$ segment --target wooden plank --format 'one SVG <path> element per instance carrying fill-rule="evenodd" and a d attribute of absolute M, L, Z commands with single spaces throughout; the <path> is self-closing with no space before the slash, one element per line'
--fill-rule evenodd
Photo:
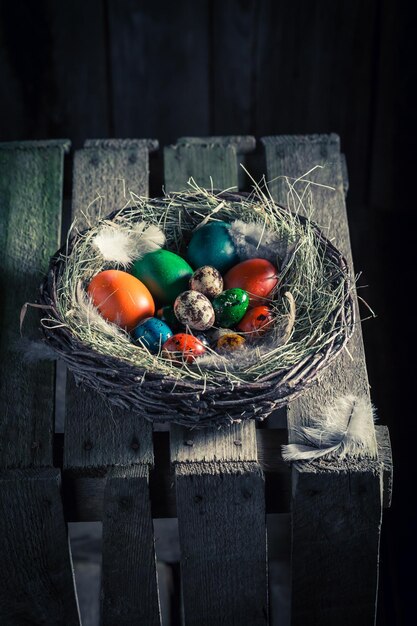
<path fill-rule="evenodd" d="M 125 490 L 132 490 L 140 484 L 136 504 L 147 518 L 142 522 L 152 526 L 147 477 L 149 468 L 153 464 L 152 425 L 136 412 L 130 412 L 114 407 L 89 389 L 76 388 L 72 374 L 67 377 L 67 416 L 65 429 L 64 466 L 69 475 L 80 473 L 92 477 L 109 472 L 108 487 L 104 494 L 104 507 L 111 507 L 111 502 L 106 501 L 107 496 L 114 499 L 119 488 L 121 500 Z M 76 153 L 74 165 L 74 190 L 73 217 L 78 217 L 98 195 L 103 197 L 102 202 L 94 202 L 89 208 L 89 221 L 105 215 L 119 206 L 123 206 L 130 200 L 130 191 L 138 195 L 148 195 L 148 149 L 155 147 L 155 142 L 132 140 L 93 141 L 89 140 L 84 149 Z M 132 537 L 132 541 L 140 539 L 139 543 L 128 546 L 134 557 L 115 568 L 110 567 L 113 554 L 112 545 L 118 542 L 117 534 L 124 525 L 127 534 L 130 527 L 129 515 L 121 509 L 112 509 L 113 513 L 103 518 L 103 533 L 106 538 L 103 548 L 103 560 L 106 564 L 106 571 L 103 577 L 103 623 L 114 623 L 116 615 L 123 616 L 124 594 L 113 595 L 112 589 L 123 588 L 126 597 L 132 598 L 136 597 L 142 602 L 144 611 L 148 611 L 146 623 L 159 623 L 159 611 L 146 598 L 149 588 L 153 589 L 153 596 L 157 597 L 157 582 L 153 543 L 149 533 Z M 148 587 L 144 587 L 138 592 L 135 572 L 139 562 L 149 573 Z M 111 479 L 118 476 L 117 471 L 124 472 L 124 481 Z M 145 472 L 140 481 L 135 472 Z"/>
<path fill-rule="evenodd" d="M 74 146 L 80 147 L 85 136 L 90 133 L 94 136 L 107 136 L 110 132 L 110 114 L 107 89 L 106 34 L 104 3 L 100 0 L 90 0 L 88 4 L 80 0 L 73 0 L 71 4 L 48 2 L 29 4 L 22 0 L 2 6 L 1 15 L 2 26 L 0 60 L 2 116 L 0 122 L 0 136 L 5 139 L 20 139 L 70 136 Z M 22 40 L 25 44 L 26 55 L 22 49 Z"/>
<path fill-rule="evenodd" d="M 257 57 L 259 39 L 264 37 L 268 30 L 265 21 L 262 31 L 260 27 L 259 18 L 261 10 L 261 4 L 255 0 L 241 2 L 214 0 L 212 9 L 213 17 L 211 32 L 212 58 L 212 120 L 213 130 L 216 134 L 235 133 L 255 133 L 254 125 L 257 102 L 256 82 L 259 78 L 258 74 Z"/>
<path fill-rule="evenodd" d="M 374 621 L 378 578 L 379 541 L 382 510 L 382 465 L 379 461 L 363 462 L 342 464 L 318 462 L 293 469 L 293 484 L 292 507 L 293 514 L 292 591 L 292 620 L 295 625 L 305 623 L 307 615 L 310 624 L 368 624 Z M 287 189 L 280 175 L 298 177 L 316 165 L 326 165 L 313 180 L 335 187 L 335 193 L 319 186 L 314 192 L 314 218 L 346 256 L 353 274 L 348 227 L 344 199 L 339 139 L 336 135 L 315 135 L 306 137 L 300 136 L 267 137 L 262 140 L 266 149 L 267 172 L 271 191 L 276 200 L 285 205 L 287 198 Z M 369 390 L 360 325 L 359 323 L 349 344 L 350 357 L 346 351 L 321 375 L 320 382 L 290 404 L 288 410 L 289 441 L 298 441 L 296 427 L 308 422 L 309 415 L 320 415 L 320 408 L 342 394 L 351 393 L 369 398 Z M 343 579 L 339 570 L 343 562 Z M 334 528 L 330 533 L 329 518 Z M 340 529 L 349 529 L 347 536 Z M 327 597 L 327 609 L 322 598 Z"/>
<path fill-rule="evenodd" d="M 346 3 L 323 0 L 319 3 L 281 0 L 267 0 L 261 3 L 257 22 L 260 33 L 255 40 L 253 58 L 253 78 L 254 119 L 250 130 L 259 137 L 266 134 L 325 133 L 332 129 L 341 136 L 349 165 L 351 183 L 350 196 L 351 207 L 364 205 L 367 201 L 372 126 L 373 120 L 375 67 L 374 55 L 378 45 L 378 0 L 370 0 L 366 3 L 356 0 Z M 228 59 L 216 70 L 227 74 L 228 64 L 234 62 Z"/>
<path fill-rule="evenodd" d="M 265 499 L 266 513 L 288 513 L 290 509 L 291 481 L 290 465 L 282 460 L 281 446 L 289 441 L 287 429 L 278 428 L 276 429 L 257 429 L 256 433 L 258 462 L 265 476 Z M 96 475 L 87 475 L 65 472 L 63 486 L 66 520 L 70 522 L 99 521 L 103 519 L 103 503 L 107 472 L 96 469 Z M 177 518 L 177 507 L 174 480 L 169 463 L 170 443 L 168 432 L 153 432 L 155 464 L 150 473 L 150 498 L 153 518 Z M 392 461 L 387 428 L 383 426 L 376 426 L 379 458 L 383 465 L 384 508 L 389 507 L 392 493 Z"/>
<path fill-rule="evenodd" d="M 158 595 L 156 583 L 156 565 L 152 519 L 148 494 L 149 468 L 144 464 L 126 468 L 112 468 L 109 472 L 105 491 L 103 525 L 103 547 L 102 604 L 103 626 L 129 626 L 133 624 L 142 624 L 148 626 L 160 626 L 160 615 Z M 128 572 L 129 580 L 125 579 Z"/>
<path fill-rule="evenodd" d="M 69 147 L 69 141 L 52 141 L 39 144 L 26 142 L 0 145 L 0 263 L 3 280 L 1 314 L 0 349 L 0 468 L 52 466 L 52 441 L 54 417 L 54 396 L 53 392 L 54 366 L 49 362 L 25 363 L 19 348 L 19 316 L 22 305 L 26 302 L 35 302 L 38 298 L 41 279 L 48 267 L 49 259 L 59 246 L 63 159 L 64 153 Z M 25 337 L 40 338 L 39 315 L 32 310 L 28 310 L 23 331 Z"/>
<path fill-rule="evenodd" d="M 220 623 L 265 624 L 267 620 L 267 589 L 264 478 L 256 457 L 256 436 L 255 423 L 236 425 L 228 433 L 212 429 L 200 434 L 178 426 L 171 431 L 171 460 L 175 465 L 177 505 L 182 555 L 181 565 L 185 619 L 186 624 L 216 624 Z M 195 140 L 191 143 L 165 148 L 165 179 L 167 191 L 184 187 L 189 176 L 193 176 L 199 184 L 223 188 L 237 185 L 236 148 L 226 140 L 224 145 L 201 137 L 201 145 Z"/>
<path fill-rule="evenodd" d="M 177 497 L 185 621 L 186 625 L 209 626 L 220 624 L 235 624 L 251 626 L 266 624 L 268 615 L 266 579 L 264 479 L 258 463 L 202 463 L 176 464 Z"/>
<path fill-rule="evenodd" d="M 238 170 L 236 150 L 233 145 L 222 146 L 216 143 L 207 145 L 205 150 L 196 143 L 164 147 L 164 157 L 165 187 L 166 191 L 183 189 L 187 189 L 187 184 L 191 176 L 201 186 L 209 189 L 213 188 L 223 190 L 232 186 L 237 189 Z"/>
<path fill-rule="evenodd" d="M 63 514 L 60 492 L 60 470 L 52 468 L 46 469 L 0 470 L 0 553 L 2 557 L 2 566 L 0 570 L 0 623 L 5 626 L 13 626 L 27 624 L 51 624 L 63 626 L 78 626 L 79 622 L 78 606 L 74 592 L 74 584 L 71 559 Z"/>
<path fill-rule="evenodd" d="M 143 1 L 127 0 L 121 3 L 116 0 L 109 0 L 108 5 L 110 60 L 112 81 L 110 86 L 113 104 L 114 134 L 119 137 L 129 136 L 133 131 L 136 136 L 157 136 L 163 145 L 174 141 L 177 135 L 209 134 L 209 51 L 208 34 L 209 2 L 204 0 L 194 4 L 191 9 L 188 0 L 179 0 L 172 4 L 158 0 L 151 3 Z"/>

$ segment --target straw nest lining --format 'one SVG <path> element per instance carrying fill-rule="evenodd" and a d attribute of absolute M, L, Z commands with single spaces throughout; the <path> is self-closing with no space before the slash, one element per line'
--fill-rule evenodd
<path fill-rule="evenodd" d="M 169 421 L 195 427 L 226 424 L 251 418 L 262 420 L 273 410 L 282 406 L 302 392 L 343 348 L 353 332 L 354 316 L 350 281 L 345 259 L 311 220 L 276 204 L 266 193 L 249 194 L 209 191 L 197 188 L 191 192 L 178 192 L 152 199 L 134 197 L 135 204 L 114 212 L 92 228 L 72 235 L 51 260 L 49 271 L 41 287 L 41 300 L 47 314 L 41 321 L 46 339 L 73 372 L 77 381 L 92 387 L 117 405 L 135 411 L 153 421 Z M 262 234 L 254 248 L 262 250 L 262 236 L 273 242 L 272 257 L 279 269 L 279 284 L 267 303 L 273 310 L 274 323 L 264 338 L 229 356 L 210 353 L 192 363 L 184 363 L 180 366 L 131 342 L 127 333 L 102 318 L 87 298 L 85 289 L 92 277 L 101 270 L 122 267 L 105 261 L 93 241 L 104 225 L 127 233 L 140 222 L 161 227 L 166 237 L 166 248 L 184 256 L 193 229 L 204 220 L 223 220 L 229 222 L 236 220 L 258 224 Z"/>

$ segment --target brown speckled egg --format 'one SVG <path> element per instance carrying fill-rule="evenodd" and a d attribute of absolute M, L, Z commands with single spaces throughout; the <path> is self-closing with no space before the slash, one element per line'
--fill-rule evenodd
<path fill-rule="evenodd" d="M 195 271 L 190 279 L 190 289 L 200 292 L 210 299 L 213 299 L 223 291 L 223 279 L 219 271 L 211 266 L 208 265 L 201 267 Z"/>
<path fill-rule="evenodd" d="M 215 318 L 214 310 L 211 303 L 205 295 L 195 290 L 190 290 L 182 293 L 177 297 L 174 303 L 174 311 L 177 318 L 181 323 L 195 330 L 205 330 L 209 328 L 213 325 Z"/>
<path fill-rule="evenodd" d="M 217 349 L 221 352 L 232 352 L 241 348 L 242 348 L 245 343 L 245 339 L 240 335 L 236 333 L 230 332 L 222 335 L 219 338 L 216 345 Z"/>

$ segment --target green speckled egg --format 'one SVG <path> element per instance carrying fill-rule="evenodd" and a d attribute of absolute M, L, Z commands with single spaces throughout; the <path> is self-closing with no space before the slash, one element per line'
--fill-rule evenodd
<path fill-rule="evenodd" d="M 245 290 L 238 288 L 233 288 L 225 291 L 215 298 L 212 303 L 215 313 L 216 322 L 218 326 L 229 328 L 237 324 L 244 317 L 249 305 L 249 295 Z"/>
<path fill-rule="evenodd" d="M 199 228 L 194 231 L 187 250 L 187 258 L 190 264 L 196 269 L 206 265 L 214 267 L 221 273 L 225 272 L 240 261 L 236 251 L 234 244 L 229 234 L 230 224 L 221 221 L 219 222 L 210 222 Z"/>
<path fill-rule="evenodd" d="M 161 304 L 172 304 L 178 295 L 188 289 L 189 280 L 193 273 L 193 271 L 189 264 L 180 256 L 167 250 L 160 249 L 147 254 L 141 259 L 134 261 L 132 268 L 131 273 L 145 284 L 155 299 Z"/>

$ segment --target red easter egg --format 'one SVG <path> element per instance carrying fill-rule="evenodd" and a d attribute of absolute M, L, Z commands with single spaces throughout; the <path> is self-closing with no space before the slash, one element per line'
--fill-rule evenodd
<path fill-rule="evenodd" d="M 269 295 L 278 282 L 278 270 L 272 263 L 265 259 L 257 258 L 246 260 L 236 265 L 229 270 L 224 277 L 224 289 L 237 288 L 241 288 L 248 292 L 250 299 L 250 307 L 265 304 L 265 300 Z"/>
<path fill-rule="evenodd" d="M 120 270 L 105 270 L 94 276 L 88 286 L 87 290 L 94 304 L 105 319 L 131 331 L 142 319 L 154 316 L 155 306 L 151 293 L 141 281 L 132 275 Z"/>
<path fill-rule="evenodd" d="M 236 330 L 245 333 L 245 337 L 249 339 L 253 339 L 263 335 L 271 328 L 273 319 L 272 311 L 266 306 L 258 306 L 249 310 L 238 324 Z"/>
<path fill-rule="evenodd" d="M 203 355 L 206 349 L 205 348 L 201 341 L 192 335 L 184 333 L 178 333 L 169 338 L 162 346 L 162 353 L 164 357 L 174 361 L 180 362 L 180 363 L 184 361 L 189 363 L 194 361 L 198 357 Z"/>

